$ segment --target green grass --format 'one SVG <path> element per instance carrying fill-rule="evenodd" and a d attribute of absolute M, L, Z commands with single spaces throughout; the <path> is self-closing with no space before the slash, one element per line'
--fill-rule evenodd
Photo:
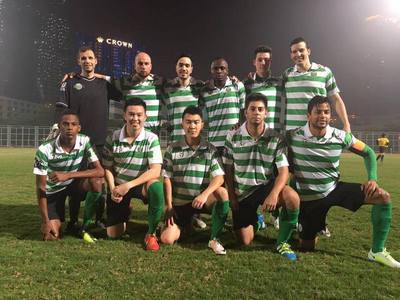
<path fill-rule="evenodd" d="M 123 241 L 100 240 L 96 245 L 90 245 L 72 237 L 66 237 L 60 242 L 41 242 L 39 228 L 40 220 L 34 192 L 34 178 L 32 171 L 34 149 L 0 149 L 0 299 L 139 299 L 143 298 L 188 299 L 266 298 L 275 299 L 400 299 L 400 271 L 381 266 L 367 261 L 367 253 L 370 247 L 370 207 L 364 207 L 354 214 L 335 207 L 329 213 L 329 226 L 332 232 L 332 238 L 321 238 L 316 253 L 300 253 L 298 262 L 290 263 L 274 253 L 273 246 L 277 233 L 271 227 L 257 235 L 254 244 L 245 249 L 237 247 L 233 234 L 227 230 L 221 238 L 228 251 L 226 256 L 218 257 L 206 248 L 209 231 L 200 232 L 175 246 L 162 246 L 158 253 L 146 253 L 141 246 L 146 229 L 146 207 L 138 202 L 134 202 L 134 211 L 129 229 L 131 237 Z M 393 215 L 392 230 L 386 246 L 394 257 L 400 259 L 399 220 L 400 212 L 399 197 L 400 190 L 399 183 L 400 155 L 387 155 L 384 164 L 379 166 L 380 184 L 391 193 L 393 201 Z M 361 182 L 365 179 L 363 161 L 354 155 L 345 154 L 342 161 L 342 180 Z"/>

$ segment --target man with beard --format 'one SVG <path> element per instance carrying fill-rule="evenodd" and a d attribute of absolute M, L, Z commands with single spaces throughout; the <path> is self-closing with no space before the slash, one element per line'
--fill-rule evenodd
<path fill-rule="evenodd" d="M 290 160 L 293 167 L 296 190 L 301 198 L 299 221 L 299 227 L 300 247 L 305 250 L 314 250 L 317 241 L 316 234 L 325 227 L 325 219 L 331 207 L 338 206 L 356 212 L 362 205 L 372 205 L 372 247 L 368 254 L 368 259 L 394 268 L 400 268 L 400 264 L 386 251 L 385 244 L 389 232 L 392 215 L 391 195 L 377 185 L 376 157 L 374 152 L 370 147 L 354 137 L 351 133 L 329 126 L 331 119 L 331 105 L 328 97 L 316 96 L 308 102 L 308 121 L 304 126 L 287 132 L 287 140 Z M 369 179 L 364 184 L 344 182 L 340 180 L 339 166 L 340 158 L 343 149 L 347 149 L 354 153 L 363 157 Z"/>

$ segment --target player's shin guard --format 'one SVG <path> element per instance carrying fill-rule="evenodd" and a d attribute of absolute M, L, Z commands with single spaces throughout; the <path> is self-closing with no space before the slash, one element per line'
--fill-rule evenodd
<path fill-rule="evenodd" d="M 225 201 L 217 201 L 214 206 L 212 210 L 212 217 L 211 232 L 211 236 L 210 240 L 216 239 L 219 235 L 226 221 L 229 210 L 229 201 L 227 200 Z"/>
<path fill-rule="evenodd" d="M 156 181 L 149 187 L 148 192 L 148 226 L 149 226 L 148 230 L 148 234 L 154 234 L 160 221 L 163 212 L 164 206 L 164 195 L 162 182 Z"/>
<path fill-rule="evenodd" d="M 299 209 L 290 210 L 286 208 L 282 207 L 279 217 L 280 223 L 279 231 L 277 241 L 277 245 L 279 245 L 284 242 L 287 242 L 291 237 L 292 233 L 296 228 L 297 223 L 298 221 Z"/>
<path fill-rule="evenodd" d="M 85 198 L 84 214 L 83 219 L 83 228 L 84 230 L 89 226 L 92 221 L 92 218 L 95 212 L 97 205 L 97 203 L 103 193 L 99 192 L 88 191 Z"/>
<path fill-rule="evenodd" d="M 383 251 L 385 244 L 390 228 L 392 216 L 392 206 L 391 202 L 386 204 L 374 204 L 371 211 L 371 219 L 373 227 L 372 250 L 375 253 Z"/>

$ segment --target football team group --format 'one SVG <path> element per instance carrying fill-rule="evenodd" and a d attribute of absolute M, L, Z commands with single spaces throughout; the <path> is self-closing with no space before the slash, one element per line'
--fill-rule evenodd
<path fill-rule="evenodd" d="M 220 237 L 231 210 L 234 234 L 241 245 L 250 245 L 260 227 L 260 211 L 272 213 L 279 222 L 279 231 L 275 246 L 277 254 L 290 261 L 295 261 L 298 255 L 292 250 L 314 251 L 320 231 L 327 231 L 326 218 L 331 207 L 338 206 L 354 212 L 364 205 L 371 205 L 372 241 L 368 259 L 395 268 L 400 268 L 400 263 L 395 260 L 385 248 L 392 217 L 391 195 L 378 185 L 376 156 L 373 149 L 352 135 L 344 102 L 341 97 L 332 71 L 327 67 L 311 61 L 310 44 L 304 38 L 296 38 L 290 44 L 290 57 L 294 64 L 277 77 L 271 76 L 272 49 L 267 46 L 259 46 L 254 50 L 253 64 L 255 69 L 242 81 L 230 75 L 227 59 L 219 57 L 211 62 L 211 78 L 204 82 L 192 77 L 193 63 L 190 55 L 182 54 L 176 61 L 176 78 L 168 80 L 153 74 L 151 57 L 146 52 L 139 52 L 135 58 L 135 74 L 120 78 L 112 78 L 95 72 L 97 61 L 93 50 L 86 47 L 80 49 L 77 58 L 81 70 L 79 74 L 70 73 L 64 80 L 61 87 L 63 97 L 57 104 L 58 131 L 37 149 L 33 171 L 36 176 L 36 188 L 41 217 L 41 232 L 44 241 L 61 239 L 67 197 L 69 197 L 69 220 L 65 231 L 78 233 L 87 243 L 97 242 L 90 230 L 95 225 L 104 226 L 109 240 L 118 239 L 124 236 L 132 209 L 131 199 L 141 199 L 148 207 L 147 215 L 148 229 L 144 239 L 145 250 L 158 251 L 161 244 L 173 244 L 192 229 L 194 219 L 200 218 L 200 214 L 211 214 L 209 247 L 215 254 L 227 254 Z M 340 157 L 343 150 L 348 150 L 364 158 L 367 177 L 364 183 L 341 182 L 339 170 Z M 123 127 L 107 135 L 107 125 L 110 99 L 124 102 Z M 163 126 L 168 128 L 168 145 L 163 154 L 160 146 L 159 133 Z M 343 126 L 341 130 L 330 126 L 333 112 L 337 114 Z M 78 225 L 80 202 L 84 201 L 83 223 Z M 292 232 L 298 231 L 298 243 L 292 247 Z M 157 230 L 164 214 L 163 224 L 159 234 Z"/>

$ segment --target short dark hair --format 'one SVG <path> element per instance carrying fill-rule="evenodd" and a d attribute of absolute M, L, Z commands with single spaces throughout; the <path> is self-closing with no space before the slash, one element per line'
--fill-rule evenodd
<path fill-rule="evenodd" d="M 133 98 L 129 99 L 125 101 L 124 110 L 125 113 L 128 106 L 142 106 L 146 112 L 146 105 L 145 101 L 140 98 L 136 97 Z"/>
<path fill-rule="evenodd" d="M 228 64 L 227 60 L 223 57 L 217 57 L 213 59 L 211 63 L 212 64 L 219 60 L 223 60 L 224 61 Z"/>
<path fill-rule="evenodd" d="M 191 106 L 186 107 L 182 114 L 182 120 L 183 120 L 186 114 L 197 115 L 199 115 L 203 121 L 203 118 L 202 111 L 199 107 L 191 105 Z"/>
<path fill-rule="evenodd" d="M 309 43 L 302 37 L 298 37 L 294 39 L 290 42 L 290 47 L 295 44 L 297 44 L 301 42 L 304 42 L 306 46 L 306 48 L 310 48 Z"/>
<path fill-rule="evenodd" d="M 330 106 L 330 109 L 332 106 L 330 100 L 329 101 L 328 97 L 325 97 L 318 95 L 316 96 L 315 96 L 309 101 L 307 109 L 308 113 L 311 114 L 313 108 L 321 104 L 326 103 Z"/>
<path fill-rule="evenodd" d="M 79 59 L 80 53 L 83 53 L 87 51 L 92 51 L 94 55 L 95 59 L 96 57 L 96 55 L 94 51 L 91 47 L 87 46 L 84 46 L 80 47 L 77 54 L 77 58 Z"/>
<path fill-rule="evenodd" d="M 76 111 L 69 108 L 64 109 L 61 113 L 59 118 L 59 122 L 61 122 L 62 118 L 64 117 L 62 116 L 68 115 L 72 115 L 76 116 L 79 122 L 80 122 L 80 119 L 78 113 Z"/>
<path fill-rule="evenodd" d="M 258 53 L 270 53 L 272 56 L 272 48 L 268 46 L 264 45 L 259 45 L 254 51 L 254 57 L 256 57 Z"/>
<path fill-rule="evenodd" d="M 191 61 L 193 66 L 193 60 L 191 55 L 187 53 L 182 53 L 177 57 L 176 62 L 178 62 L 178 60 L 184 57 L 189 58 Z"/>
<path fill-rule="evenodd" d="M 251 93 L 246 97 L 245 104 L 245 108 L 246 110 L 249 106 L 251 102 L 260 101 L 262 101 L 264 104 L 266 109 L 268 109 L 268 101 L 266 96 L 260 93 Z"/>

